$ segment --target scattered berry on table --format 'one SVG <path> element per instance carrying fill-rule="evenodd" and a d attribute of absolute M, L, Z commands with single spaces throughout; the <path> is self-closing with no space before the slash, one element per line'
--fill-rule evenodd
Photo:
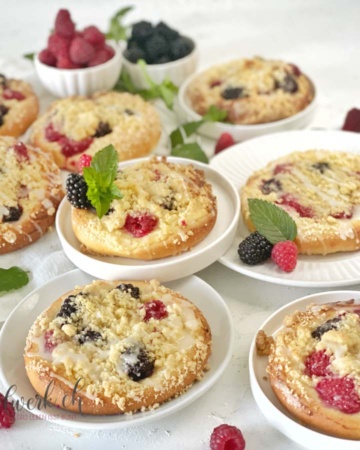
<path fill-rule="evenodd" d="M 342 129 L 343 130 L 347 131 L 360 132 L 360 109 L 354 108 L 350 110 L 349 110 L 346 116 Z"/>
<path fill-rule="evenodd" d="M 210 442 L 210 450 L 244 450 L 246 445 L 245 440 L 241 432 L 237 427 L 224 424 L 219 426 L 214 429 L 211 435 Z"/>
<path fill-rule="evenodd" d="M 225 132 L 224 134 L 223 132 L 216 143 L 215 150 L 215 154 L 217 154 L 222 151 L 231 146 L 235 144 L 235 142 L 231 134 Z"/>
<path fill-rule="evenodd" d="M 298 250 L 296 244 L 292 241 L 286 240 L 288 241 L 281 241 L 276 243 L 273 248 L 271 252 L 271 257 L 274 262 L 285 272 L 289 272 L 293 271 L 296 266 L 297 262 Z"/>
<path fill-rule="evenodd" d="M 91 204 L 87 197 L 87 191 L 88 187 L 82 175 L 76 173 L 72 173 L 67 176 L 66 183 L 66 195 L 68 200 L 75 208 L 84 209 L 89 209 L 91 206 Z"/>
<path fill-rule="evenodd" d="M 251 265 L 255 265 L 260 263 L 266 260 L 270 257 L 273 246 L 266 238 L 256 231 L 245 238 L 240 244 L 238 248 L 238 254 L 241 260 L 246 264 Z"/>
<path fill-rule="evenodd" d="M 4 395 L 0 393 L 0 428 L 9 428 L 14 424 L 15 420 L 15 411 L 13 405 L 8 401 L 7 400 Z"/>

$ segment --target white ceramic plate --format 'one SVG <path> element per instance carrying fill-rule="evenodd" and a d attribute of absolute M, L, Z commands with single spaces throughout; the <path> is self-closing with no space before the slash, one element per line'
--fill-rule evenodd
<path fill-rule="evenodd" d="M 298 113 L 290 117 L 276 121 L 262 124 L 246 125 L 242 125 L 218 122 L 207 123 L 199 128 L 198 133 L 217 140 L 223 132 L 231 133 L 235 141 L 241 141 L 271 133 L 289 130 L 300 129 L 308 125 L 313 119 L 316 109 L 316 90 L 314 86 L 315 93 L 313 101 L 304 109 Z M 179 90 L 178 101 L 178 106 L 180 114 L 184 121 L 200 121 L 202 117 L 191 108 L 190 103 L 187 97 L 187 90 L 189 85 L 199 73 L 195 73 L 188 78 L 181 86 Z"/>
<path fill-rule="evenodd" d="M 179 397 L 162 404 L 157 410 L 136 413 L 132 415 L 93 416 L 74 413 L 54 407 L 46 410 L 32 409 L 31 412 L 48 420 L 69 427 L 100 430 L 137 425 L 167 416 L 188 405 L 206 392 L 218 379 L 226 367 L 231 357 L 233 344 L 233 327 L 229 311 L 224 301 L 214 289 L 202 280 L 193 275 L 183 279 L 167 283 L 166 286 L 174 290 L 178 291 L 200 308 L 209 323 L 212 334 L 212 353 L 209 360 L 210 369 L 200 382 L 196 382 L 189 390 Z M 5 388 L 16 385 L 16 392 L 12 399 L 21 401 L 21 397 L 26 400 L 34 397 L 36 393 L 26 375 L 23 358 L 26 337 L 32 324 L 40 313 L 65 292 L 71 290 L 77 285 L 89 284 L 94 278 L 80 270 L 76 269 L 60 276 L 34 291 L 25 298 L 12 313 L 3 326 L 0 336 L 0 379 Z"/>
<path fill-rule="evenodd" d="M 289 438 L 301 445 L 311 450 L 359 450 L 360 446 L 359 441 L 342 439 L 330 436 L 314 430 L 299 423 L 295 418 L 291 416 L 281 404 L 273 392 L 267 377 L 266 369 L 268 358 L 263 356 L 258 356 L 256 352 L 255 337 L 250 348 L 249 362 L 250 382 L 253 395 L 258 406 L 264 415 L 271 424 Z M 268 318 L 260 328 L 268 335 L 273 335 L 277 333 L 282 326 L 284 317 L 293 313 L 297 310 L 304 311 L 307 305 L 312 303 L 319 304 L 338 301 L 348 300 L 354 298 L 360 303 L 360 291 L 333 291 L 310 295 L 297 300 L 281 308 Z"/>
<path fill-rule="evenodd" d="M 232 147 L 221 153 L 211 160 L 210 165 L 229 179 L 239 191 L 253 172 L 263 167 L 269 162 L 281 156 L 298 150 L 319 149 L 337 150 L 360 153 L 360 135 L 356 133 L 336 131 L 306 131 L 292 131 L 260 137 Z M 273 263 L 269 261 L 259 265 L 251 266 L 245 264 L 240 261 L 237 252 L 238 245 L 249 233 L 241 217 L 239 227 L 232 246 L 219 260 L 224 265 L 240 273 L 262 280 L 280 284 L 309 287 L 329 287 L 353 285 L 360 282 L 360 252 L 337 253 L 325 256 L 310 256 L 300 255 L 295 270 L 290 273 L 283 272 Z"/>
<path fill-rule="evenodd" d="M 73 232 L 71 224 L 71 206 L 65 198 L 59 208 L 56 219 L 56 227 L 61 243 L 66 254 L 75 265 L 84 271 L 94 276 L 108 280 L 120 278 L 125 279 L 148 279 L 155 278 L 161 281 L 167 281 L 184 277 L 203 269 L 214 262 L 227 251 L 234 239 L 238 223 L 240 208 L 240 202 L 238 193 L 232 184 L 223 176 L 207 165 L 194 161 L 190 161 L 186 159 L 169 157 L 168 161 L 180 164 L 192 164 L 205 172 L 207 181 L 211 183 L 213 191 L 217 198 L 218 216 L 214 227 L 207 237 L 189 251 L 177 256 L 164 258 L 152 261 L 142 261 L 133 259 L 117 257 L 106 257 L 87 255 L 81 252 L 79 242 Z M 126 161 L 118 167 L 124 167 L 134 164 L 134 161 Z M 135 161 L 147 160 L 143 158 Z"/>

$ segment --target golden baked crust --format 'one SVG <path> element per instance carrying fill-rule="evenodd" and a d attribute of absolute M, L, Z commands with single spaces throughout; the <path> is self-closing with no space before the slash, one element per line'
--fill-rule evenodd
<path fill-rule="evenodd" d="M 276 395 L 285 408 L 303 423 L 331 435 L 352 439 L 360 439 L 360 368 L 359 364 L 360 348 L 360 311 L 359 306 L 352 299 L 348 302 L 338 302 L 322 305 L 310 305 L 304 313 L 298 311 L 284 319 L 284 327 L 275 335 L 275 343 L 272 347 L 267 371 L 269 375 L 271 386 Z M 347 393 L 340 387 L 346 385 Z"/>
<path fill-rule="evenodd" d="M 88 97 L 77 96 L 55 101 L 44 115 L 39 118 L 34 124 L 30 141 L 43 150 L 52 153 L 59 167 L 72 171 L 78 171 L 78 162 L 82 154 L 94 155 L 97 151 L 110 144 L 114 145 L 119 154 L 120 161 L 148 155 L 158 142 L 161 132 L 161 126 L 158 114 L 153 106 L 143 100 L 140 96 L 127 93 L 113 92 L 100 92 Z M 62 143 L 65 136 L 70 142 L 79 148 L 75 153 Z"/>
<path fill-rule="evenodd" d="M 228 113 L 227 119 L 230 123 L 239 124 L 257 124 L 271 122 L 289 117 L 304 109 L 314 99 L 314 87 L 310 80 L 293 64 L 257 57 L 250 59 L 234 60 L 218 66 L 214 66 L 198 75 L 189 85 L 185 94 L 191 107 L 202 116 L 209 110 L 210 106 L 215 105 Z"/>
<path fill-rule="evenodd" d="M 23 134 L 36 118 L 39 110 L 38 100 L 30 85 L 23 80 L 9 79 L 0 74 L 0 107 L 1 111 L 0 118 L 0 136 L 9 136 L 18 137 Z M 15 92 L 15 95 L 20 94 L 20 99 L 10 98 Z"/>
<path fill-rule="evenodd" d="M 60 407 L 79 412 L 79 400 L 61 403 L 65 395 L 70 399 L 77 380 L 82 380 L 78 386 L 82 388 L 79 394 L 81 401 L 81 412 L 88 414 L 113 414 L 153 408 L 188 389 L 195 380 L 201 379 L 211 351 L 211 334 L 208 323 L 198 308 L 180 294 L 162 286 L 156 281 L 104 281 L 98 280 L 89 285 L 77 288 L 61 297 L 39 316 L 31 328 L 27 339 L 24 358 L 27 374 L 36 391 L 43 397 L 49 383 L 53 381 L 50 400 Z M 159 317 L 148 314 L 148 307 L 156 299 L 167 312 Z"/>
<path fill-rule="evenodd" d="M 304 152 L 295 152 L 271 162 L 264 168 L 255 172 L 247 181 L 241 192 L 241 210 L 244 221 L 250 231 L 254 231 L 254 226 L 251 221 L 248 205 L 248 198 L 259 198 L 276 204 L 286 210 L 296 222 L 298 231 L 295 241 L 300 254 L 326 254 L 338 252 L 359 250 L 360 243 L 360 155 L 350 153 L 321 150 L 309 150 Z"/>
<path fill-rule="evenodd" d="M 11 252 L 31 244 L 41 237 L 54 222 L 56 210 L 64 194 L 62 190 L 62 182 L 59 169 L 50 156 L 31 146 L 22 144 L 11 137 L 0 137 L 0 254 Z"/>
<path fill-rule="evenodd" d="M 216 199 L 213 195 L 211 185 L 206 182 L 203 171 L 196 169 L 191 165 L 183 165 L 170 163 L 164 158 L 155 158 L 127 167 L 119 173 L 115 182 L 124 197 L 119 200 L 113 200 L 108 214 L 99 219 L 92 208 L 88 210 L 72 208 L 72 225 L 75 234 L 84 247 L 84 251 L 103 255 L 120 256 L 137 259 L 150 260 L 171 256 L 188 250 L 207 236 L 214 226 L 217 215 Z M 155 226 L 149 233 L 138 237 L 133 234 L 128 227 L 129 218 L 134 217 L 141 222 L 144 216 L 151 218 Z"/>

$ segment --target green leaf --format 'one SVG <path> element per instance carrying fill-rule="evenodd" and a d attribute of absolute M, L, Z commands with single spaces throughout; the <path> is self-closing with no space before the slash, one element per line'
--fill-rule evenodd
<path fill-rule="evenodd" d="M 215 122 L 224 122 L 226 119 L 228 114 L 227 111 L 222 110 L 217 107 L 218 106 L 212 105 L 207 112 L 203 115 L 203 119 L 206 121 Z"/>
<path fill-rule="evenodd" d="M 116 84 L 114 88 L 114 90 L 128 92 L 134 94 L 138 93 L 137 89 L 132 82 L 131 78 L 128 72 L 124 69 L 121 72 L 120 77 Z"/>
<path fill-rule="evenodd" d="M 35 56 L 35 52 L 31 52 L 33 53 L 28 53 L 23 55 L 23 57 L 30 60 L 31 61 L 33 61 Z"/>
<path fill-rule="evenodd" d="M 177 146 L 171 150 L 171 155 L 173 156 L 191 159 L 206 163 L 208 163 L 208 159 L 206 155 L 199 145 L 196 143 L 187 143 L 189 144 L 185 144 L 178 146 Z"/>
<path fill-rule="evenodd" d="M 106 34 L 106 39 L 112 39 L 118 42 L 118 41 L 123 40 L 127 40 L 129 32 L 129 26 L 127 26 L 122 23 L 123 18 L 133 9 L 133 6 L 129 6 L 121 9 L 113 16 L 111 18 L 108 32 Z"/>
<path fill-rule="evenodd" d="M 116 178 L 118 165 L 118 154 L 113 145 L 109 145 L 96 153 L 92 159 L 90 166 L 83 169 L 83 176 L 88 188 L 87 191 L 87 197 L 92 205 L 96 210 L 98 218 L 102 218 L 108 211 L 111 203 L 113 199 L 119 199 L 123 197 L 120 191 L 114 182 Z"/>
<path fill-rule="evenodd" d="M 297 229 L 296 224 L 289 214 L 286 211 L 270 202 L 256 198 L 248 200 L 251 221 L 252 221 L 257 231 L 268 239 L 273 244 L 282 241 L 289 240 L 293 241 L 297 234 Z"/>
<path fill-rule="evenodd" d="M 14 289 L 18 289 L 26 285 L 29 281 L 29 277 L 27 272 L 16 266 L 14 266 L 8 269 L 0 269 L 0 292 L 13 290 Z"/>

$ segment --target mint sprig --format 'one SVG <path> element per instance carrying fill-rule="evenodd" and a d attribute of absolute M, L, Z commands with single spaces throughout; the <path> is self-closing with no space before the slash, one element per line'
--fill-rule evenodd
<path fill-rule="evenodd" d="M 297 227 L 295 222 L 287 212 L 281 208 L 265 200 L 250 198 L 248 202 L 251 220 L 258 232 L 269 240 L 273 244 L 282 241 L 288 240 L 292 241 L 296 238 L 297 232 Z"/>
<path fill-rule="evenodd" d="M 96 210 L 97 215 L 100 219 L 109 211 L 110 205 L 113 199 L 120 199 L 124 196 L 122 194 L 114 182 L 116 178 L 118 162 L 118 154 L 113 145 L 109 145 L 95 154 L 91 161 L 90 166 L 83 169 L 83 175 L 88 188 L 87 193 L 87 197 L 92 205 Z"/>
<path fill-rule="evenodd" d="M 28 273 L 16 266 L 14 266 L 7 269 L 0 269 L 0 292 L 9 291 L 20 288 L 28 284 L 29 280 Z"/>
<path fill-rule="evenodd" d="M 122 21 L 127 14 L 133 9 L 133 6 L 129 6 L 123 8 L 118 11 L 111 17 L 108 31 L 106 34 L 106 38 L 115 40 L 117 42 L 123 40 L 127 40 L 129 33 L 129 26 L 124 25 Z"/>

